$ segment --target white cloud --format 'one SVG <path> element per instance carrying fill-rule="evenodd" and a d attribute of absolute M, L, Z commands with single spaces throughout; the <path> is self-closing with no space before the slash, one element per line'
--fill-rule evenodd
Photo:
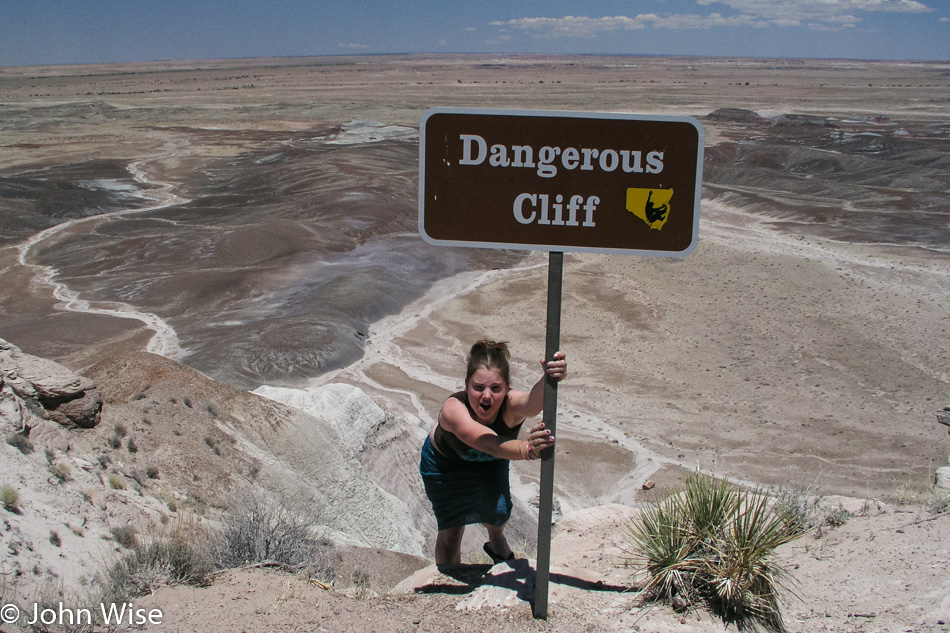
<path fill-rule="evenodd" d="M 675 14 L 662 17 L 653 22 L 654 28 L 678 29 L 682 30 L 693 29 L 705 29 L 728 26 L 753 27 L 767 27 L 768 22 L 746 15 L 741 15 L 725 17 L 718 13 L 712 13 L 707 16 L 692 14 Z"/>
<path fill-rule="evenodd" d="M 518 30 L 541 37 L 594 37 L 599 33 L 647 28 L 688 30 L 724 27 L 765 27 L 770 26 L 789 27 L 806 25 L 814 29 L 837 30 L 856 26 L 861 20 L 858 14 L 862 12 L 890 12 L 921 13 L 935 10 L 916 0 L 696 0 L 698 6 L 724 5 L 737 12 L 729 17 L 716 11 L 707 15 L 691 14 L 639 14 L 634 17 L 614 16 L 595 18 L 580 16 L 566 16 L 561 18 L 528 17 L 490 23 L 504 32 Z"/>
<path fill-rule="evenodd" d="M 639 16 L 632 18 L 624 16 L 593 18 L 577 16 L 566 16 L 562 18 L 551 18 L 541 17 L 514 19 L 504 22 L 493 22 L 492 25 L 516 29 L 551 37 L 591 37 L 601 32 L 642 29 L 645 25 L 645 21 Z"/>
<path fill-rule="evenodd" d="M 928 12 L 933 10 L 924 4 L 915 0 L 733 0 L 697 0 L 697 5 L 704 6 L 722 4 L 743 14 L 766 20 L 775 25 L 797 25 L 803 22 L 820 23 L 839 23 L 847 21 L 856 22 L 861 20 L 854 15 L 860 12 L 891 12 L 914 13 Z"/>
<path fill-rule="evenodd" d="M 718 13 L 713 13 L 707 16 L 695 14 L 675 14 L 659 15 L 651 13 L 638 15 L 634 17 L 619 16 L 596 18 L 569 16 L 562 18 L 527 18 L 515 19 L 504 22 L 493 22 L 492 25 L 534 33 L 539 36 L 554 37 L 592 37 L 603 32 L 643 29 L 648 26 L 656 28 L 684 30 L 691 29 L 705 29 L 727 26 L 749 26 L 758 27 L 767 26 L 769 22 L 746 15 L 725 17 Z"/>

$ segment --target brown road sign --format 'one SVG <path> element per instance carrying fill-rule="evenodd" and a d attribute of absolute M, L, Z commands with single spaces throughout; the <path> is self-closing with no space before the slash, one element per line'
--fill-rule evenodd
<path fill-rule="evenodd" d="M 675 256 L 683 256 L 694 250 L 698 237 L 704 131 L 694 118 L 610 113 L 434 108 L 424 115 L 420 128 L 419 230 L 426 241 L 442 245 L 575 252 L 593 252 Z"/>

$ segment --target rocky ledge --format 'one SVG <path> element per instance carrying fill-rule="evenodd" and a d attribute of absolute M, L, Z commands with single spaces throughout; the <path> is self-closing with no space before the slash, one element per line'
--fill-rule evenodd
<path fill-rule="evenodd" d="M 93 428 L 100 422 L 102 403 L 100 392 L 93 381 L 77 374 L 59 363 L 27 354 L 6 340 L 0 339 L 0 420 L 24 430 L 30 427 L 29 418 L 33 416 L 53 421 L 65 427 Z"/>

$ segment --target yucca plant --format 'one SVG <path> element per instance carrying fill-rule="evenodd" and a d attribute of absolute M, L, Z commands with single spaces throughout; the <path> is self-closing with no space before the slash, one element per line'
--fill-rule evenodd
<path fill-rule="evenodd" d="M 676 498 L 681 507 L 682 515 L 687 522 L 691 533 L 699 542 L 713 541 L 719 536 L 719 532 L 729 523 L 730 518 L 734 516 L 740 500 L 738 493 L 730 487 L 724 478 L 718 486 L 712 477 L 698 475 L 688 477 L 685 483 L 684 493 Z"/>
<path fill-rule="evenodd" d="M 717 483 L 711 476 L 698 473 L 688 478 L 683 492 L 669 497 L 643 512 L 630 530 L 632 551 L 645 562 L 649 579 L 641 592 L 645 601 L 677 601 L 688 606 L 701 599 L 727 623 L 735 623 L 740 630 L 757 631 L 760 627 L 777 632 L 785 631 L 780 609 L 779 590 L 786 587 L 791 576 L 772 559 L 775 549 L 802 535 L 801 524 L 793 512 L 775 504 L 760 491 L 740 492 L 730 487 L 726 479 Z"/>
<path fill-rule="evenodd" d="M 802 534 L 800 522 L 795 514 L 775 504 L 759 490 L 741 493 L 737 510 L 719 541 L 707 571 L 711 591 L 707 595 L 708 604 L 727 622 L 745 623 L 754 631 L 757 623 L 772 631 L 784 631 L 778 592 L 789 584 L 791 577 L 785 569 L 772 560 L 772 555 L 777 548 L 797 538 Z"/>
<path fill-rule="evenodd" d="M 695 543 L 688 530 L 680 506 L 672 496 L 648 510 L 641 515 L 639 523 L 630 530 L 635 550 L 645 558 L 650 579 L 643 589 L 644 594 L 652 599 L 671 600 L 675 595 L 688 593 L 692 584 L 691 577 L 695 572 L 689 561 L 690 555 L 695 548 Z"/>

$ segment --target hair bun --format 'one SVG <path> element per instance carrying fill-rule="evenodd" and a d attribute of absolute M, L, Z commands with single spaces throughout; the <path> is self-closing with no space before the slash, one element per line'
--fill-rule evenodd
<path fill-rule="evenodd" d="M 476 342 L 472 347 L 467 358 L 467 368 L 466 381 L 481 367 L 498 370 L 506 384 L 510 384 L 510 368 L 509 364 L 510 356 L 508 343 L 504 341 L 499 342 L 483 339 Z"/>

